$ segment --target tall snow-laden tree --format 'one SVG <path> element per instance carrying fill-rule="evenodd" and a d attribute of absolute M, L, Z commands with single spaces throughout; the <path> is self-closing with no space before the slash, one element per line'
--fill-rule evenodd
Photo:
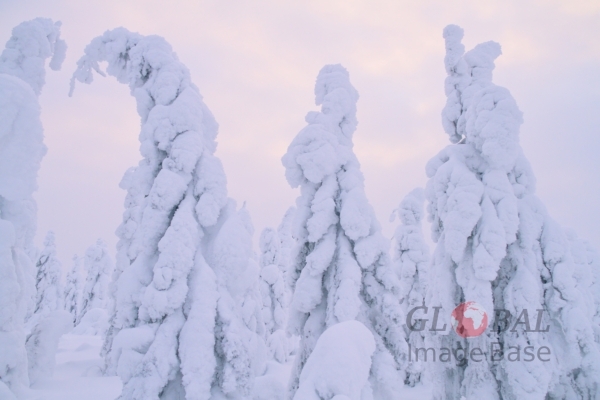
<path fill-rule="evenodd" d="M 73 264 L 66 277 L 66 281 L 64 291 L 64 309 L 71 314 L 73 323 L 75 323 L 79 318 L 80 313 L 82 280 L 80 272 L 82 268 L 83 260 L 77 255 L 73 255 Z"/>
<path fill-rule="evenodd" d="M 108 252 L 107 246 L 103 240 L 98 239 L 96 243 L 88 248 L 85 254 L 84 264 L 87 275 L 81 298 L 81 308 L 78 321 L 85 315 L 87 311 L 93 308 L 98 308 L 107 309 L 109 305 L 108 286 L 114 267 Z"/>
<path fill-rule="evenodd" d="M 32 196 L 37 187 L 37 172 L 46 150 L 44 143 L 38 98 L 45 80 L 45 69 L 46 59 L 51 57 L 50 68 L 57 70 L 64 59 L 66 48 L 65 42 L 60 39 L 60 23 L 46 19 L 39 18 L 22 23 L 13 29 L 11 36 L 0 56 L 0 259 L 0 393 L 7 398 L 12 393 L 18 393 L 28 384 L 24 329 L 24 319 L 32 315 L 35 304 L 35 279 L 33 238 L 36 230 L 36 204 Z"/>
<path fill-rule="evenodd" d="M 55 236 L 54 232 L 49 231 L 46 236 L 43 248 L 36 263 L 36 268 L 37 272 L 36 277 L 36 301 L 35 314 L 41 315 L 45 315 L 53 311 L 61 310 L 63 305 L 62 300 L 63 291 L 61 287 L 61 264 L 57 257 L 56 251 Z"/>
<path fill-rule="evenodd" d="M 286 362 L 289 352 L 289 341 L 285 332 L 285 324 L 288 310 L 287 308 L 288 300 L 286 290 L 286 285 L 283 274 L 281 240 L 277 232 L 271 228 L 265 228 L 261 234 L 260 241 L 260 247 L 261 253 L 259 263 L 261 269 L 260 276 L 260 290 L 262 297 L 262 307 L 267 339 L 267 343 L 272 355 L 278 362 Z"/>
<path fill-rule="evenodd" d="M 424 214 L 423 205 L 425 199 L 423 189 L 419 188 L 412 191 L 402 200 L 395 212 L 399 217 L 401 224 L 395 229 L 392 253 L 393 265 L 400 282 L 400 303 L 405 315 L 410 316 L 412 320 L 410 323 L 426 318 L 421 307 L 425 305 L 425 295 L 427 287 L 427 282 L 429 258 L 429 248 L 423 237 L 422 224 L 421 220 Z M 424 347 L 424 334 L 419 322 L 419 326 L 406 326 L 407 340 L 413 350 Z M 426 365 L 411 357 L 407 370 L 407 383 L 413 385 L 420 381 Z"/>
<path fill-rule="evenodd" d="M 598 344 L 594 336 L 589 288 L 577 276 L 591 275 L 590 264 L 576 261 L 567 235 L 549 216 L 540 200 L 535 195 L 535 178 L 519 144 L 519 128 L 522 122 L 522 115 L 509 91 L 492 83 L 494 60 L 502 53 L 496 42 L 481 43 L 465 54 L 462 43 L 463 29 L 450 24 L 444 31 L 446 50 L 445 64 L 448 75 L 445 85 L 447 103 L 442 114 L 443 126 L 452 143 L 429 162 L 426 169 L 429 180 L 426 191 L 433 236 L 436 246 L 430 272 L 427 299 L 428 308 L 439 307 L 437 327 L 450 326 L 449 318 L 453 309 L 461 302 L 475 301 L 487 310 L 489 328 L 480 336 L 464 339 L 457 335 L 430 331 L 432 345 L 447 348 L 481 348 L 485 353 L 484 357 L 466 357 L 460 362 L 434 363 L 434 398 L 439 399 L 597 399 L 600 395 L 598 384 L 600 374 Z M 527 361 L 516 361 L 519 352 L 527 349 L 538 355 Z M 505 354 L 490 350 L 492 343 L 499 343 Z M 496 315 L 494 310 L 506 310 Z"/>
<path fill-rule="evenodd" d="M 282 160 L 286 170 L 286 177 L 292 187 L 300 187 L 301 193 L 296 202 L 294 234 L 298 241 L 293 260 L 294 291 L 290 307 L 289 329 L 300 336 L 300 345 L 291 382 L 291 395 L 297 390 L 302 370 L 323 331 L 334 324 L 350 320 L 358 320 L 370 329 L 375 337 L 376 347 L 369 379 L 375 398 L 394 398 L 397 385 L 402 385 L 406 360 L 406 341 L 402 326 L 404 318 L 398 299 L 399 285 L 387 253 L 388 243 L 383 237 L 373 211 L 366 198 L 360 165 L 353 151 L 352 136 L 357 126 L 356 113 L 357 92 L 350 83 L 348 71 L 340 65 L 327 65 L 320 71 L 315 85 L 316 104 L 321 106 L 321 112 L 309 112 L 306 118 L 308 124 L 293 140 Z"/>
<path fill-rule="evenodd" d="M 106 355 L 108 373 L 117 373 L 124 383 L 121 399 L 208 399 L 220 392 L 229 398 L 245 397 L 250 393 L 255 376 L 263 373 L 266 355 L 258 289 L 258 267 L 252 253 L 252 227 L 245 209 L 236 212 L 235 203 L 227 198 L 226 179 L 220 160 L 215 157 L 217 124 L 195 85 L 191 82 L 189 70 L 178 60 L 170 45 L 162 37 L 141 35 L 118 28 L 92 40 L 78 64 L 73 80 L 91 83 L 93 70 L 100 73 L 99 62 L 108 61 L 107 72 L 129 86 L 136 100 L 142 126 L 140 136 L 142 160 L 138 166 L 126 172 L 120 186 L 127 190 L 123 222 L 117 232 L 119 237 L 114 286 L 116 305 L 103 351 Z"/>

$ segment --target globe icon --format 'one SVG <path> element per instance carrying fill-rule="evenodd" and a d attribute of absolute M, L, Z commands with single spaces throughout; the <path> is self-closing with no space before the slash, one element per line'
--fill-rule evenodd
<path fill-rule="evenodd" d="M 476 337 L 482 334 L 488 326 L 488 317 L 484 308 L 479 304 L 473 301 L 468 301 L 458 305 L 453 311 L 451 315 L 451 319 L 452 325 L 456 333 L 463 338 Z"/>

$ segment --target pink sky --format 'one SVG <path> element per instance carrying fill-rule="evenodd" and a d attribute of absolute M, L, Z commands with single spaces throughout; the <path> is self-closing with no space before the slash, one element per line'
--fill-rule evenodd
<path fill-rule="evenodd" d="M 426 184 L 424 164 L 448 143 L 439 119 L 445 101 L 442 28 L 451 22 L 464 27 L 467 50 L 479 42 L 494 40 L 502 45 L 503 54 L 496 62 L 495 82 L 510 89 L 526 119 L 521 131 L 521 143 L 538 179 L 538 194 L 556 220 L 600 246 L 600 177 L 600 2 L 576 0 L 502 1 L 280 1 L 253 1 L 45 0 L 0 0 L 0 41 L 7 42 L 12 27 L 25 20 L 41 16 L 61 20 L 69 51 L 61 72 L 49 72 L 41 100 L 48 153 L 41 166 L 37 197 L 39 210 L 38 245 L 48 229 L 56 230 L 59 256 L 66 265 L 74 253 L 80 254 L 100 236 L 114 249 L 114 232 L 122 217 L 124 192 L 117 187 L 125 170 L 139 161 L 138 145 L 139 119 L 127 87 L 112 78 L 97 78 L 92 85 L 78 85 L 73 98 L 67 98 L 68 82 L 85 45 L 94 37 L 119 25 L 144 34 L 157 34 L 166 38 L 190 70 L 194 81 L 220 125 L 218 154 L 228 175 L 229 194 L 241 205 L 245 200 L 255 223 L 255 238 L 263 227 L 276 225 L 298 194 L 287 185 L 280 159 L 295 134 L 305 125 L 304 115 L 315 108 L 313 90 L 315 76 L 324 64 L 341 63 L 349 70 L 351 79 L 361 96 L 358 105 L 359 126 L 353 141 L 365 175 L 367 193 L 388 238 L 396 225 L 387 221 L 391 212 L 410 189 Z"/>

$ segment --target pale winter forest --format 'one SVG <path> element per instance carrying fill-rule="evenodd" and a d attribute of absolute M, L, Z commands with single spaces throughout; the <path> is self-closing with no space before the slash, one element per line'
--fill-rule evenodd
<path fill-rule="evenodd" d="M 297 196 L 276 225 L 255 232 L 252 207 L 230 193 L 225 166 L 218 154 L 219 123 L 189 70 L 165 37 L 135 33 L 121 26 L 90 39 L 75 65 L 63 65 L 68 50 L 58 21 L 40 17 L 16 25 L 0 56 L 0 400 L 113 400 L 396 400 L 408 399 L 463 400 L 600 400 L 600 254 L 593 244 L 555 221 L 536 192 L 536 176 L 519 139 L 524 116 L 509 89 L 494 83 L 495 68 L 503 49 L 493 40 L 466 47 L 463 28 L 448 24 L 438 35 L 446 56 L 436 60 L 447 76 L 437 95 L 446 97 L 438 127 L 447 144 L 431 153 L 424 171 L 400 171 L 387 179 L 400 180 L 407 174 L 426 173 L 426 185 L 406 192 L 403 198 L 392 198 L 394 233 L 387 236 L 369 199 L 355 135 L 360 90 L 343 64 L 328 64 L 313 72 L 315 109 L 306 111 L 305 122 L 280 157 L 286 180 Z M 100 85 L 111 79 L 125 85 L 133 98 L 140 123 L 138 134 L 140 161 L 125 171 L 119 185 L 125 196 L 115 249 L 104 237 L 88 244 L 66 266 L 58 255 L 62 238 L 53 231 L 37 233 L 38 201 L 34 197 L 48 148 L 45 142 L 40 93 L 61 67 L 73 70 L 69 94 L 74 100 L 87 84 Z M 82 117 L 65 113 L 61 119 Z"/>

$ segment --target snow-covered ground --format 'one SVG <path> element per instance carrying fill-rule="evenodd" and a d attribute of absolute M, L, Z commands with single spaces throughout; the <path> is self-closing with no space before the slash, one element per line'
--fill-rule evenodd
<path fill-rule="evenodd" d="M 27 400 L 115 400 L 121 392 L 122 384 L 118 377 L 107 377 L 102 375 L 101 370 L 103 361 L 99 354 L 103 339 L 99 336 L 66 334 L 61 337 L 56 357 L 56 367 L 52 378 L 42 380 L 32 387 Z M 283 365 L 273 361 L 268 363 L 268 369 L 265 377 L 256 379 L 258 384 L 266 384 L 265 380 L 278 382 L 269 382 L 272 387 L 279 389 L 286 386 L 291 367 L 291 363 Z M 403 392 L 398 394 L 398 399 L 409 400 L 426 400 L 431 398 L 430 390 L 422 385 L 414 388 L 406 388 Z M 268 393 L 262 393 L 252 400 L 271 400 L 275 398 L 263 397 Z"/>
<path fill-rule="evenodd" d="M 102 375 L 101 369 L 103 365 L 103 361 L 99 354 L 103 339 L 99 336 L 66 334 L 61 337 L 56 357 L 56 367 L 52 378 L 46 379 L 34 384 L 27 400 L 114 400 L 121 392 L 122 383 L 118 377 L 106 377 Z"/>

